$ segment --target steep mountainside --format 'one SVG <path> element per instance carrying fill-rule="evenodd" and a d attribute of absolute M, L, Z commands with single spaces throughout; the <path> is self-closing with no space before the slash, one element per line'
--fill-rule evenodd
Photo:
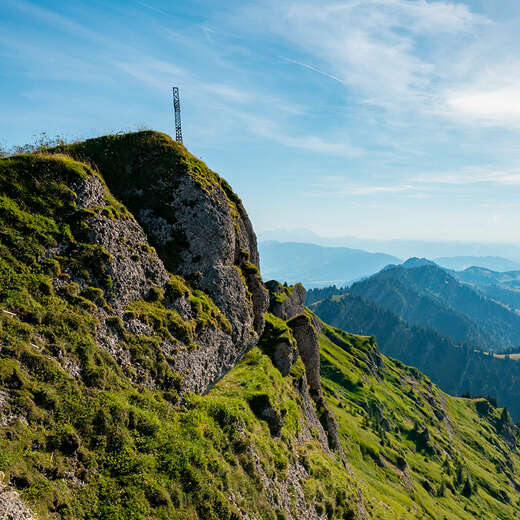
<path fill-rule="evenodd" d="M 282 520 L 456 518 L 512 519 L 520 514 L 517 473 L 520 437 L 507 411 L 498 410 L 485 400 L 459 400 L 445 395 L 420 374 L 381 355 L 373 338 L 354 336 L 329 327 L 304 308 L 305 292 L 302 286 L 284 286 L 276 282 L 261 283 L 255 237 L 241 202 L 225 181 L 167 136 L 153 131 L 107 137 L 0 160 L 0 520 L 130 520 Z"/>
<path fill-rule="evenodd" d="M 483 350 L 497 350 L 520 345 L 520 316 L 501 305 L 478 293 L 466 284 L 461 283 L 443 269 L 432 263 L 416 267 L 402 266 L 393 266 L 385 269 L 370 278 L 352 285 L 350 289 L 351 293 L 373 301 L 379 306 L 392 311 L 411 324 L 431 328 L 461 344 L 467 344 Z"/>
<path fill-rule="evenodd" d="M 23 518 L 26 510 L 14 493 L 17 489 L 38 518 L 140 519 L 151 518 L 205 519 L 270 518 L 324 518 L 325 501 L 338 517 L 358 518 L 364 502 L 342 461 L 331 453 L 326 433 L 317 417 L 317 394 L 310 397 L 304 364 L 295 356 L 284 378 L 254 346 L 259 343 L 269 298 L 258 274 L 255 237 L 241 203 L 224 181 L 179 145 L 160 133 L 146 132 L 96 139 L 69 148 L 85 162 L 77 162 L 61 152 L 11 157 L 0 162 L 1 205 L 0 329 L 0 477 L 10 487 L 0 495 L 16 520 Z M 233 366 L 235 379 L 227 395 L 221 385 L 203 398 L 187 390 L 207 391 Z M 295 336 L 305 343 L 310 326 L 295 323 Z M 113 196 L 105 181 L 133 208 L 133 214 Z M 297 459 L 299 450 L 310 460 L 306 467 Z M 288 333 L 294 349 L 297 341 Z M 145 212 L 138 209 L 141 198 Z"/>
<path fill-rule="evenodd" d="M 336 327 L 359 334 L 375 335 L 383 353 L 421 370 L 445 391 L 453 395 L 468 393 L 475 395 L 491 395 L 503 406 L 507 406 L 516 420 L 520 420 L 520 363 L 512 360 L 495 358 L 473 349 L 458 346 L 450 338 L 440 335 L 432 329 L 423 328 L 409 325 L 394 313 L 358 296 L 347 293 L 314 303 L 309 307 L 324 321 Z"/>
<path fill-rule="evenodd" d="M 320 338 L 322 383 L 326 398 L 337 420 L 340 439 L 356 480 L 363 483 L 366 495 L 374 498 L 372 518 L 406 519 L 410 518 L 451 519 L 469 519 L 517 518 L 520 508 L 518 486 L 518 429 L 513 426 L 507 410 L 497 409 L 486 399 L 466 400 L 447 396 L 417 370 L 380 355 L 373 338 L 354 336 L 324 325 Z"/>
<path fill-rule="evenodd" d="M 300 282 L 307 288 L 320 287 L 336 284 L 340 286 L 377 272 L 385 266 L 391 263 L 401 263 L 398 258 L 381 253 L 371 253 L 361 250 L 342 247 L 324 247 L 312 244 L 291 242 L 292 243 L 284 243 L 273 241 L 266 241 L 259 244 L 262 274 L 267 278 L 272 278 L 292 284 Z"/>
<path fill-rule="evenodd" d="M 305 302 L 307 306 L 311 305 L 322 300 L 325 300 L 335 295 L 340 295 L 348 293 L 349 291 L 347 287 L 339 288 L 335 286 L 329 286 L 331 287 L 319 288 L 311 289 L 306 292 L 306 298 Z"/>

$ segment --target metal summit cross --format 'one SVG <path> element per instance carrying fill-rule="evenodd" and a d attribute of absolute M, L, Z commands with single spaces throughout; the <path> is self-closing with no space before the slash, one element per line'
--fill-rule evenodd
<path fill-rule="evenodd" d="M 181 121 L 180 108 L 179 87 L 173 87 L 173 101 L 174 111 L 175 125 L 176 141 L 182 143 L 183 141 L 182 136 Z"/>

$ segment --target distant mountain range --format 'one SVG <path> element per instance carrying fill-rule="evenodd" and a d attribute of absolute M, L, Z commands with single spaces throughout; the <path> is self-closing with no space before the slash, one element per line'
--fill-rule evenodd
<path fill-rule="evenodd" d="M 468 284 L 489 298 L 502 304 L 520 315 L 520 271 L 498 272 L 478 267 L 472 267 L 463 271 L 451 273 L 459 280 Z"/>
<path fill-rule="evenodd" d="M 520 362 L 507 359 L 499 359 L 475 350 L 471 347 L 461 347 L 450 338 L 442 335 L 430 328 L 410 325 L 396 314 L 362 297 L 351 293 L 337 294 L 313 303 L 309 301 L 328 289 L 320 289 L 309 293 L 308 305 L 319 317 L 333 326 L 358 334 L 375 336 L 383 353 L 421 370 L 445 391 L 457 395 L 468 392 L 474 395 L 490 395 L 496 398 L 502 406 L 507 405 L 516 421 L 520 419 Z"/>
<path fill-rule="evenodd" d="M 299 243 L 282 243 L 273 241 L 259 243 L 259 249 L 261 261 L 261 273 L 266 280 L 275 279 L 292 284 L 300 282 L 307 288 L 320 287 L 331 285 L 343 286 L 353 281 L 373 274 L 389 264 L 402 263 L 399 258 L 381 253 L 372 253 L 360 250 L 341 247 L 324 247 L 313 244 Z"/>
<path fill-rule="evenodd" d="M 456 256 L 454 257 L 446 257 L 434 258 L 434 262 L 443 267 L 454 270 L 460 271 L 474 267 L 480 267 L 485 269 L 499 272 L 520 270 L 520 262 L 515 261 L 500 257 L 492 256 L 485 256 L 481 257 L 475 256 Z"/>
<path fill-rule="evenodd" d="M 458 394 L 465 392 L 482 395 L 491 395 L 510 408 L 515 418 L 520 419 L 520 362 L 509 359 L 500 359 L 484 353 L 508 349 L 518 352 L 520 343 L 520 316 L 511 305 L 506 308 L 506 296 L 512 301 L 519 296 L 520 272 L 501 273 L 475 267 L 459 272 L 449 271 L 426 259 L 412 258 L 400 265 L 389 265 L 374 275 L 343 289 L 331 287 L 308 291 L 306 303 L 320 318 L 334 326 L 359 334 L 375 335 L 383 352 L 423 371 L 447 392 Z M 489 296 L 494 292 L 502 299 Z"/>
<path fill-rule="evenodd" d="M 258 233 L 259 241 L 300 242 L 326 246 L 340 246 L 364 250 L 371 252 L 378 252 L 382 251 L 395 257 L 406 258 L 416 256 L 439 260 L 439 264 L 446 257 L 503 257 L 520 264 L 520 245 L 513 243 L 486 243 L 451 241 L 438 241 L 403 239 L 388 240 L 364 239 L 351 236 L 325 237 L 306 229 L 286 230 L 280 230 L 266 231 Z M 495 270 L 513 270 L 519 267 L 504 267 L 496 265 L 478 263 L 477 265 Z M 469 266 L 462 259 L 460 264 L 453 266 L 445 265 L 450 268 L 461 269 Z"/>
<path fill-rule="evenodd" d="M 263 276 L 267 279 L 275 279 L 292 283 L 301 282 L 307 288 L 324 287 L 334 285 L 339 287 L 347 285 L 362 278 L 373 275 L 389 264 L 401 264 L 401 259 L 395 256 L 379 252 L 372 252 L 345 247 L 333 246 L 321 246 L 316 244 L 297 242 L 264 241 L 259 244 Z M 477 266 L 489 271 L 511 271 L 515 269 L 520 270 L 520 263 L 500 257 L 471 257 L 465 256 L 436 258 L 434 262 L 449 270 L 460 270 L 470 266 Z M 460 279 L 465 282 L 470 280 Z"/>

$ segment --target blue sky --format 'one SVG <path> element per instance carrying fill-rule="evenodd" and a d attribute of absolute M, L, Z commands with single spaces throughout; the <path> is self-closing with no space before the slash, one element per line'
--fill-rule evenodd
<path fill-rule="evenodd" d="M 172 134 L 171 85 L 180 86 L 185 145 L 230 182 L 242 199 L 258 232 L 279 228 L 306 228 L 323 235 L 351 235 L 370 238 L 409 238 L 516 242 L 520 235 L 520 2 L 507 0 L 441 1 L 412 0 L 262 1 L 54 1 L 1 0 L 0 5 L 0 144 L 6 147 L 27 142 L 40 132 L 79 139 L 114 131 L 149 127 Z"/>

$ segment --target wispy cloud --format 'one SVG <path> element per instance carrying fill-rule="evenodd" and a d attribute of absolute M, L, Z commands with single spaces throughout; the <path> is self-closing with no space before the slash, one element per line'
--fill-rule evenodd
<path fill-rule="evenodd" d="M 376 185 L 374 186 L 347 186 L 343 188 L 342 193 L 346 195 L 348 194 L 355 195 L 363 195 L 386 194 L 407 193 L 419 191 L 416 186 L 408 185 L 379 186 Z"/>
<path fill-rule="evenodd" d="M 270 119 L 260 115 L 255 115 L 248 112 L 228 108 L 225 112 L 242 123 L 241 125 L 258 136 L 274 141 L 284 146 L 323 154 L 344 157 L 358 157 L 364 154 L 365 150 L 352 144 L 346 139 L 341 140 L 332 138 L 326 139 L 320 136 L 306 134 L 301 132 L 288 135 L 280 125 L 276 119 Z"/>
<path fill-rule="evenodd" d="M 410 180 L 417 183 L 432 184 L 460 185 L 485 184 L 503 186 L 520 186 L 520 168 L 499 170 L 495 167 L 481 168 L 464 168 L 456 172 L 446 172 L 423 174 L 415 176 Z"/>
<path fill-rule="evenodd" d="M 295 60 L 287 58 L 283 58 L 283 61 L 300 66 L 301 67 L 314 71 L 321 75 L 338 82 L 344 85 L 344 81 L 337 77 L 333 75 L 323 71 L 311 65 Z"/>
<path fill-rule="evenodd" d="M 312 183 L 306 193 L 307 196 L 316 197 L 353 198 L 360 196 L 393 195 L 402 194 L 408 196 L 416 196 L 419 194 L 423 195 L 426 190 L 425 186 L 421 186 L 410 184 L 402 184 L 384 185 L 372 183 L 361 184 L 357 183 L 356 184 L 338 177 L 328 177 L 317 183 Z"/>
<path fill-rule="evenodd" d="M 3 0 L 5 4 L 23 12 L 28 16 L 32 18 L 36 18 L 54 27 L 59 30 L 68 32 L 76 38 L 83 38 L 92 42 L 97 43 L 110 41 L 110 39 L 102 34 L 87 27 L 65 16 L 59 14 L 52 10 L 40 6 L 35 3 L 24 0 Z"/>
<path fill-rule="evenodd" d="M 382 184 L 376 180 L 368 181 L 364 184 L 354 183 L 351 179 L 336 175 L 322 177 L 319 182 L 311 184 L 309 192 L 310 196 L 344 197 L 390 195 L 402 195 L 408 198 L 424 198 L 428 196 L 444 195 L 455 186 L 492 186 L 497 188 L 504 187 L 520 187 L 520 168 L 506 169 L 501 170 L 494 167 L 465 167 L 453 172 L 433 172 L 406 176 L 402 181 L 391 184 Z M 517 203 L 510 207 L 517 207 Z"/>
<path fill-rule="evenodd" d="M 286 58 L 287 62 L 309 69 L 344 86 L 350 96 L 356 95 L 358 102 L 401 113 L 401 124 L 414 121 L 419 117 L 442 121 L 448 119 L 450 124 L 520 128 L 520 60 L 516 59 L 518 48 L 504 53 L 504 31 L 509 31 L 512 39 L 517 29 L 493 21 L 484 15 L 472 11 L 469 5 L 458 1 L 396 0 L 329 0 L 319 3 L 303 1 L 277 2 L 267 0 L 259 6 L 244 8 L 242 21 L 251 31 L 268 31 L 300 50 L 301 59 Z"/>
<path fill-rule="evenodd" d="M 245 8 L 252 26 L 260 18 L 265 27 L 279 37 L 288 41 L 315 59 L 315 63 L 308 65 L 308 60 L 293 60 L 298 64 L 327 76 L 355 90 L 364 102 L 390 109 L 409 109 L 413 106 L 431 110 L 431 105 L 438 102 L 438 62 L 421 52 L 419 39 L 438 39 L 442 35 L 447 39 L 470 34 L 490 23 L 486 18 L 473 12 L 465 4 L 445 1 L 407 0 L 344 0 L 315 3 L 311 2 L 265 3 L 263 7 Z"/>

